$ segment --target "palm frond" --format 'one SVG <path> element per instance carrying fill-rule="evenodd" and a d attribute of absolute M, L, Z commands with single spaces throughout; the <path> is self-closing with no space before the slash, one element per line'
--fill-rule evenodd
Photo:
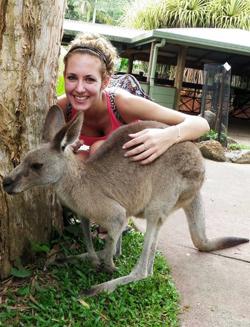
<path fill-rule="evenodd" d="M 250 0 L 159 0 L 155 1 L 151 0 L 136 0 L 130 7 L 124 19 L 127 26 L 132 26 L 138 28 L 150 29 L 166 27 L 204 27 L 239 28 L 250 29 Z"/>

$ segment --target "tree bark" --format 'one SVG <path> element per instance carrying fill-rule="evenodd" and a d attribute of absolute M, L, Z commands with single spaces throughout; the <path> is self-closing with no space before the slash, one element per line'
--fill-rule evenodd
<path fill-rule="evenodd" d="M 29 241 L 44 242 L 48 240 L 54 228 L 60 231 L 62 227 L 60 207 L 54 194 L 48 189 L 35 189 L 13 197 L 3 192 L 1 180 L 4 176 L 19 163 L 25 153 L 39 144 L 43 122 L 47 110 L 55 101 L 55 86 L 58 67 L 58 60 L 63 28 L 63 20 L 66 0 L 1 0 L 0 5 L 0 133 L 0 278 L 4 278 L 9 275 L 11 267 L 16 259 L 23 256 Z"/>

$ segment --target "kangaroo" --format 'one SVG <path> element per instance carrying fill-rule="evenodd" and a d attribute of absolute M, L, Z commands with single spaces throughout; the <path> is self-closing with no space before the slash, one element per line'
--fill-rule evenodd
<path fill-rule="evenodd" d="M 83 113 L 78 114 L 75 119 L 66 124 L 60 107 L 52 106 L 49 111 L 45 120 L 43 136 L 44 142 L 39 148 L 28 153 L 20 165 L 15 168 L 3 181 L 4 190 L 10 194 L 17 194 L 35 186 L 51 184 L 62 203 L 72 210 L 80 217 L 87 217 L 88 221 L 82 218 L 87 244 L 87 253 L 77 256 L 83 259 L 88 257 L 95 266 L 102 261 L 107 269 L 111 271 L 115 269 L 113 258 L 116 249 L 116 245 L 126 224 L 128 216 L 136 216 L 142 213 L 147 221 L 147 225 L 142 253 L 137 263 L 129 275 L 118 278 L 96 285 L 85 291 L 85 295 L 91 296 L 103 291 L 113 292 L 117 286 L 140 280 L 152 274 L 158 234 L 162 225 L 169 215 L 176 209 L 183 208 L 186 214 L 192 240 L 196 248 L 201 251 L 212 251 L 237 245 L 249 241 L 245 238 L 230 237 L 218 238 L 210 240 L 206 237 L 204 211 L 200 191 L 204 179 L 205 171 L 203 159 L 198 148 L 192 142 L 185 142 L 174 145 L 156 160 L 150 164 L 143 166 L 124 157 L 122 146 L 129 138 L 128 134 L 137 132 L 148 127 L 167 128 L 164 124 L 155 122 L 143 121 L 125 125 L 116 130 L 100 148 L 86 160 L 80 160 L 68 145 L 72 144 L 79 136 L 83 121 Z M 94 222 L 107 229 L 108 235 L 103 251 L 95 252 L 89 232 L 89 220 Z"/>

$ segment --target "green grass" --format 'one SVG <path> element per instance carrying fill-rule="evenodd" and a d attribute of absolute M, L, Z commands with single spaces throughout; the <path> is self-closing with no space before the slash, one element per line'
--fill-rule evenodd
<path fill-rule="evenodd" d="M 80 262 L 60 267 L 52 266 L 45 273 L 37 264 L 33 268 L 27 267 L 33 272 L 31 277 L 22 279 L 14 277 L 3 283 L 1 290 L 0 326 L 41 326 L 58 327 L 71 326 L 75 327 L 80 326 L 92 327 L 97 326 L 108 326 L 117 327 L 121 326 L 142 327 L 147 327 L 167 326 L 172 327 L 179 326 L 178 318 L 179 308 L 179 297 L 172 280 L 169 269 L 163 256 L 157 252 L 153 276 L 141 281 L 118 287 L 112 294 L 103 293 L 95 297 L 89 298 L 80 296 L 81 290 L 88 288 L 92 285 L 111 279 L 107 273 L 97 273 L 88 263 Z M 117 260 L 116 264 L 119 269 L 113 277 L 121 276 L 129 273 L 139 257 L 143 241 L 143 237 L 139 232 L 131 231 L 123 237 L 123 255 Z M 52 242 L 50 252 L 60 249 L 66 254 L 81 252 L 82 244 L 80 236 L 75 233 L 71 234 L 68 233 Z M 104 245 L 102 240 L 96 239 L 96 246 L 100 248 Z M 42 268 L 42 255 L 40 250 L 38 257 Z M 45 262 L 45 253 L 43 259 Z"/>
<path fill-rule="evenodd" d="M 250 150 L 250 145 L 241 144 L 235 143 L 231 144 L 228 146 L 229 151 L 230 150 Z"/>

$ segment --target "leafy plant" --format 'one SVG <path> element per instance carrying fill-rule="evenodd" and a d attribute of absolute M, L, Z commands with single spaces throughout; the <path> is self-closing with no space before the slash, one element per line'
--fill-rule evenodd
<path fill-rule="evenodd" d="M 118 63 L 117 66 L 116 70 L 120 72 L 125 72 L 127 71 L 128 63 L 128 59 L 126 58 L 120 58 Z"/>
<path fill-rule="evenodd" d="M 207 140 L 216 140 L 218 139 L 218 135 L 217 131 L 216 131 L 212 129 L 206 133 L 202 136 L 202 139 Z"/>
<path fill-rule="evenodd" d="M 11 268 L 11 275 L 18 278 L 26 278 L 31 276 L 32 272 L 28 269 L 23 267 L 23 265 L 20 258 L 17 258 L 14 264 L 14 267 Z"/>
<path fill-rule="evenodd" d="M 122 25 L 130 27 L 147 29 L 151 29 L 158 28 L 159 26 L 159 20 L 160 20 L 159 16 L 157 12 L 161 3 L 161 1 L 157 0 L 136 0 L 126 6 L 124 14 L 120 21 Z"/>
<path fill-rule="evenodd" d="M 206 27 L 229 28 L 240 28 L 250 30 L 250 0 L 167 0 L 160 0 L 152 2 L 152 0 L 146 0 L 142 1 L 136 0 L 132 6 L 128 7 L 122 20 L 124 25 L 137 28 L 151 29 L 169 27 Z"/>
<path fill-rule="evenodd" d="M 48 245 L 47 244 L 43 244 L 32 241 L 30 241 L 31 247 L 32 252 L 36 254 L 41 253 L 48 253 L 50 249 Z"/>
<path fill-rule="evenodd" d="M 227 28 L 233 28 L 237 27 L 249 30 L 250 28 L 250 0 L 210 0 L 207 5 L 207 18 L 209 22 L 210 27 Z"/>
<path fill-rule="evenodd" d="M 219 142 L 223 144 L 223 145 L 226 144 L 227 138 L 227 137 L 226 133 L 221 133 L 220 138 L 220 140 L 219 139 L 219 137 L 218 132 L 212 129 L 211 130 L 204 134 L 200 139 L 200 141 L 211 140 L 212 140 L 221 141 Z"/>
<path fill-rule="evenodd" d="M 11 275 L 15 277 L 21 278 L 25 278 L 30 277 L 32 273 L 27 269 L 23 268 L 25 267 L 21 267 L 17 268 L 13 267 L 11 269 Z"/>

